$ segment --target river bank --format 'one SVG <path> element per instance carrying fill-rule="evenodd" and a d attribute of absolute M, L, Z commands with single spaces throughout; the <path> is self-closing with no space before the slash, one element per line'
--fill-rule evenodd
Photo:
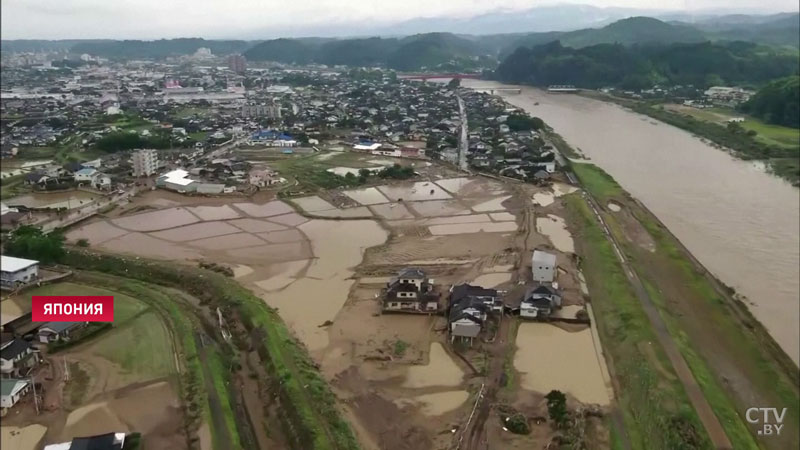
<path fill-rule="evenodd" d="M 800 236 L 796 233 L 800 225 L 800 203 L 797 189 L 748 162 L 742 161 L 703 142 L 685 131 L 632 112 L 615 104 L 573 95 L 551 94 L 527 86 L 513 86 L 522 89 L 520 94 L 502 96 L 506 101 L 542 119 L 579 152 L 616 179 L 623 188 L 640 201 L 666 226 L 695 257 L 719 279 L 744 297 L 747 306 L 796 364 L 800 358 L 800 316 L 798 309 L 800 294 Z M 466 80 L 464 86 L 477 89 L 505 86 L 494 82 Z"/>
<path fill-rule="evenodd" d="M 667 109 L 662 105 L 646 101 L 624 98 L 595 91 L 583 91 L 579 94 L 589 98 L 611 102 L 682 129 L 712 142 L 721 150 L 730 152 L 735 156 L 743 160 L 750 160 L 763 161 L 771 173 L 790 182 L 794 187 L 800 187 L 800 145 L 790 146 L 767 145 L 754 136 L 748 135 L 743 127 L 739 133 L 733 133 L 725 126 L 719 124 L 697 119 L 690 115 L 677 113 Z"/>
<path fill-rule="evenodd" d="M 627 194 L 614 180 L 594 165 L 573 163 L 572 167 L 584 187 L 600 204 L 600 214 L 635 272 L 642 281 L 646 291 L 666 325 L 667 338 L 672 340 L 691 371 L 695 380 L 723 427 L 734 448 L 786 448 L 797 446 L 800 439 L 797 426 L 793 426 L 774 438 L 764 439 L 747 423 L 744 413 L 753 403 L 774 404 L 787 409 L 794 425 L 798 421 L 798 372 L 792 361 L 778 346 L 763 327 L 756 322 L 734 294 L 705 271 L 650 212 Z M 592 286 L 592 275 L 608 263 L 586 258 L 584 262 Z M 578 246 L 596 245 L 584 240 Z M 618 338 L 614 334 L 605 336 L 615 342 Z M 604 348 L 617 347 L 606 341 Z"/>

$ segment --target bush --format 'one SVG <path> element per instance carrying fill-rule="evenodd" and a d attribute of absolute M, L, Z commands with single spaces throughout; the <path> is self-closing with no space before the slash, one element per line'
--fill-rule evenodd
<path fill-rule="evenodd" d="M 77 246 L 82 247 L 89 247 L 89 243 L 88 239 L 84 238 L 80 238 L 82 239 L 77 240 Z"/>
<path fill-rule="evenodd" d="M 408 343 L 402 340 L 397 340 L 394 344 L 394 352 L 395 356 L 400 357 L 402 357 L 405 353 L 409 345 Z"/>
<path fill-rule="evenodd" d="M 506 417 L 504 423 L 505 427 L 510 431 L 516 434 L 530 434 L 530 427 L 527 419 L 523 414 L 519 413 L 515 413 L 511 415 Z"/>

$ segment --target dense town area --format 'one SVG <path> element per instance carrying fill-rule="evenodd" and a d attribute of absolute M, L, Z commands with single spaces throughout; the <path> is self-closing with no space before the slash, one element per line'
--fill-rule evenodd
<path fill-rule="evenodd" d="M 30 53 L 4 55 L 0 103 L 2 166 L 2 446 L 30 450 L 190 448 L 204 450 L 247 448 L 439 450 L 641 448 L 652 440 L 661 448 L 755 448 L 758 444 L 739 413 L 745 398 L 768 402 L 796 394 L 783 353 L 742 308 L 739 297 L 700 265 L 650 212 L 541 119 L 512 104 L 522 87 L 474 88 L 459 77 L 416 76 L 385 69 L 253 64 L 240 54 L 219 56 L 201 47 L 193 54 L 153 61 L 111 61 L 84 53 L 77 61 Z M 34 322 L 30 298 L 43 295 L 114 295 L 114 323 Z M 704 109 L 704 105 L 750 93 L 715 90 L 685 108 Z M 776 448 L 798 441 L 796 426 L 765 447 Z M 712 317 L 728 339 L 719 341 L 700 317 Z"/>

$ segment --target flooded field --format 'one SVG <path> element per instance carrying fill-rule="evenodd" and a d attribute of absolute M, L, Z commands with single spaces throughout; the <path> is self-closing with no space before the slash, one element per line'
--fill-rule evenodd
<path fill-rule="evenodd" d="M 449 224 L 441 225 L 434 225 L 429 227 L 430 231 L 433 235 L 446 235 L 463 234 L 485 232 L 509 232 L 516 231 L 517 225 L 513 222 L 501 222 L 497 223 L 489 222 L 481 222 L 479 223 Z"/>
<path fill-rule="evenodd" d="M 189 208 L 190 211 L 202 220 L 207 221 L 222 220 L 239 218 L 241 216 L 236 211 L 229 206 L 224 205 L 222 206 L 198 206 Z"/>
<path fill-rule="evenodd" d="M 591 332 L 588 328 L 578 332 L 569 332 L 548 323 L 523 323 L 519 326 L 516 341 L 517 350 L 514 359 L 514 366 L 521 374 L 521 385 L 523 389 L 545 394 L 554 389 L 567 393 L 582 403 L 591 404 L 608 405 L 611 400 L 608 390 L 603 380 L 601 364 L 595 352 Z"/>
<path fill-rule="evenodd" d="M 41 448 L 40 444 L 46 433 L 47 429 L 45 426 L 33 424 L 24 427 L 8 426 L 4 426 L 0 427 L 0 447 L 4 449 L 23 450 L 37 450 Z"/>
<path fill-rule="evenodd" d="M 443 200 L 453 198 L 447 192 L 435 184 L 430 182 L 417 182 L 410 185 L 400 185 L 380 186 L 378 189 L 387 197 L 392 201 L 397 201 L 401 200 L 405 202 L 429 200 Z"/>
<path fill-rule="evenodd" d="M 408 206 L 418 214 L 425 217 L 451 216 L 456 215 L 464 215 L 469 214 L 472 212 L 459 202 L 454 200 L 431 200 L 429 201 L 419 201 L 408 203 Z"/>
<path fill-rule="evenodd" d="M 170 229 L 152 233 L 151 236 L 158 238 L 177 242 L 181 242 L 241 232 L 239 228 L 224 222 L 204 222 Z"/>
<path fill-rule="evenodd" d="M 574 243 L 571 234 L 566 228 L 566 224 L 563 218 L 551 214 L 546 217 L 536 217 L 536 227 L 538 232 L 548 237 L 555 248 L 565 253 L 574 253 Z"/>
<path fill-rule="evenodd" d="M 8 199 L 3 202 L 10 206 L 24 206 L 30 208 L 62 208 L 73 209 L 88 205 L 102 198 L 102 196 L 88 192 L 75 190 L 75 191 L 52 193 L 32 193 Z"/>
<path fill-rule="evenodd" d="M 315 212 L 336 209 L 336 207 L 324 200 L 317 196 L 312 196 L 308 197 L 302 197 L 294 198 L 293 202 L 300 206 L 304 211 L 309 212 Z"/>
<path fill-rule="evenodd" d="M 410 388 L 422 388 L 438 386 L 456 386 L 460 385 L 463 379 L 464 373 L 451 357 L 444 349 L 440 343 L 436 342 L 431 344 L 428 364 L 411 366 L 407 372 L 406 379 L 403 386 Z"/>
<path fill-rule="evenodd" d="M 364 189 L 342 192 L 349 197 L 362 205 L 373 205 L 377 204 L 388 203 L 389 199 L 384 196 L 380 191 L 373 187 Z"/>
<path fill-rule="evenodd" d="M 414 215 L 407 209 L 405 205 L 397 203 L 370 206 L 370 208 L 377 217 L 390 220 L 401 219 L 409 219 L 414 218 Z"/>
<path fill-rule="evenodd" d="M 470 282 L 470 284 L 481 286 L 487 288 L 494 288 L 502 284 L 510 281 L 512 277 L 512 273 L 486 273 L 479 276 Z"/>
<path fill-rule="evenodd" d="M 193 214 L 187 209 L 180 207 L 176 207 L 167 209 L 142 213 L 130 216 L 123 217 L 112 220 L 113 224 L 121 228 L 132 231 L 155 231 L 192 224 L 201 221 L 198 217 Z"/>
<path fill-rule="evenodd" d="M 504 211 L 505 211 L 505 207 L 502 206 L 502 203 L 511 198 L 511 196 L 501 196 L 472 206 L 472 210 L 478 212 Z"/>
<path fill-rule="evenodd" d="M 235 203 L 234 206 L 249 216 L 262 218 L 263 217 L 267 217 L 276 216 L 284 214 L 292 213 L 295 211 L 288 205 L 279 201 L 273 201 L 261 205 L 250 203 Z"/>

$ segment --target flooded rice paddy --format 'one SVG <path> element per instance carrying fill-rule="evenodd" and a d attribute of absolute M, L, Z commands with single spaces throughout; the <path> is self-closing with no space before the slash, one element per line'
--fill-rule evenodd
<path fill-rule="evenodd" d="M 590 329 L 574 332 L 569 332 L 548 323 L 523 323 L 519 326 L 516 341 L 517 350 L 514 357 L 514 366 L 521 374 L 521 388 L 545 394 L 554 389 L 570 394 L 582 403 L 591 404 L 608 405 L 611 401 L 608 390 L 604 382 L 601 365 L 596 353 Z"/>
<path fill-rule="evenodd" d="M 30 208 L 62 208 L 73 209 L 82 207 L 90 204 L 102 198 L 102 196 L 88 192 L 75 190 L 75 191 L 52 193 L 39 193 L 37 192 L 11 198 L 3 202 L 10 206 L 24 206 Z"/>
<path fill-rule="evenodd" d="M 422 388 L 438 386 L 459 386 L 463 379 L 464 373 L 440 343 L 434 342 L 430 346 L 429 360 L 428 364 L 422 365 L 416 365 L 409 367 L 403 387 L 412 388 Z"/>
<path fill-rule="evenodd" d="M 574 243 L 571 235 L 566 226 L 564 219 L 551 213 L 546 217 L 536 217 L 536 226 L 537 232 L 549 238 L 555 248 L 565 253 L 574 253 Z"/>

